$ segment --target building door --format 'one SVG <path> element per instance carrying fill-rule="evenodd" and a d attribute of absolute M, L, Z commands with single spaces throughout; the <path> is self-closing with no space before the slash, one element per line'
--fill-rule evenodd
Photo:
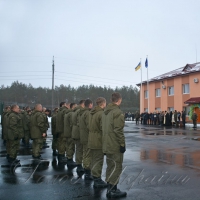
<path fill-rule="evenodd" d="M 197 122 L 200 123 L 200 109 L 197 107 L 195 107 L 195 111 L 198 117 Z"/>

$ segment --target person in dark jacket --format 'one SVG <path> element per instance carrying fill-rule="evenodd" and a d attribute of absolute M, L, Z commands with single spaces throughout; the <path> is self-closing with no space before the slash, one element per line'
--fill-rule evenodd
<path fill-rule="evenodd" d="M 186 120 L 186 116 L 185 111 L 184 112 L 183 110 L 181 115 L 183 127 L 185 127 Z"/>
<path fill-rule="evenodd" d="M 173 125 L 172 121 L 172 117 L 173 113 L 171 110 L 169 116 L 170 114 L 170 126 Z"/>
<path fill-rule="evenodd" d="M 139 124 L 139 121 L 140 115 L 138 111 L 137 110 L 135 114 L 136 124 Z"/>
<path fill-rule="evenodd" d="M 58 111 L 59 108 L 55 108 L 51 119 L 51 131 L 53 136 L 52 143 L 53 156 L 57 156 L 58 155 L 57 148 L 57 136 L 58 138 L 56 131 L 56 115 Z"/>
<path fill-rule="evenodd" d="M 132 121 L 134 121 L 135 116 L 133 112 L 132 115 Z"/>
<path fill-rule="evenodd" d="M 152 120 L 153 116 L 151 112 L 150 111 L 149 118 L 149 124 L 152 125 Z"/>
<path fill-rule="evenodd" d="M 177 111 L 175 109 L 174 114 L 174 118 L 176 128 L 178 125 L 177 119 L 178 121 Z"/>
<path fill-rule="evenodd" d="M 165 126 L 169 126 L 170 124 L 170 116 L 168 112 L 166 111 L 165 110 L 164 119 L 164 124 Z"/>
<path fill-rule="evenodd" d="M 144 113 L 141 113 L 140 117 L 141 123 L 142 125 L 143 123 L 143 121 Z"/>

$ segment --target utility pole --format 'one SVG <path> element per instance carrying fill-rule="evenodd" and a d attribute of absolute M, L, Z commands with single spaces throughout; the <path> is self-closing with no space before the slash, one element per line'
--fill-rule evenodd
<path fill-rule="evenodd" d="M 54 63 L 54 55 L 53 57 L 52 70 L 52 110 L 53 112 L 54 100 L 54 70 L 55 72 Z"/>

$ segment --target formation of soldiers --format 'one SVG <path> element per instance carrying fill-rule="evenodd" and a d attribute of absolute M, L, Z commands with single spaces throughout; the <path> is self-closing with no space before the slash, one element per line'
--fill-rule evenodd
<path fill-rule="evenodd" d="M 122 96 L 118 93 L 113 93 L 111 97 L 111 102 L 106 107 L 106 99 L 102 97 L 96 98 L 96 106 L 93 107 L 93 103 L 90 99 L 82 100 L 78 104 L 62 102 L 60 104 L 60 108 L 55 108 L 52 116 L 51 127 L 53 137 L 52 144 L 53 156 L 57 156 L 60 163 L 67 164 L 68 167 L 75 167 L 78 174 L 85 174 L 84 179 L 94 181 L 93 188 L 107 188 L 107 198 L 115 198 L 127 196 L 126 192 L 120 191 L 117 187 L 122 169 L 123 157 L 126 150 L 125 138 L 123 133 L 124 123 L 124 116 L 119 107 L 122 101 Z M 37 104 L 32 112 L 28 106 L 24 111 L 20 112 L 19 105 L 8 106 L 2 116 L 2 134 L 3 138 L 6 143 L 7 156 L 8 162 L 12 165 L 20 162 L 17 158 L 17 151 L 19 150 L 20 142 L 22 138 L 25 146 L 29 147 L 29 140 L 32 139 L 32 157 L 36 162 L 44 159 L 41 156 L 41 150 L 46 144 L 47 131 L 49 127 L 48 118 L 49 111 L 44 108 L 43 109 L 41 104 Z M 104 156 L 106 156 L 107 169 L 106 170 L 106 177 L 105 181 L 101 179 Z M 73 159 L 75 156 L 75 162 Z"/>

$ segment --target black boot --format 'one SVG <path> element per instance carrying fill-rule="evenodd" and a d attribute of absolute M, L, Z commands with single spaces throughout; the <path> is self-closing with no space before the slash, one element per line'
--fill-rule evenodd
<path fill-rule="evenodd" d="M 119 198 L 124 197 L 128 194 L 125 192 L 123 192 L 118 189 L 117 190 L 117 185 L 113 185 L 109 184 L 106 196 L 109 198 Z"/>
<path fill-rule="evenodd" d="M 22 142 L 25 146 L 25 140 L 26 139 L 22 138 Z"/>
<path fill-rule="evenodd" d="M 87 169 L 83 170 L 85 171 L 85 180 L 93 180 L 93 178 L 91 174 L 91 171 Z"/>
<path fill-rule="evenodd" d="M 93 187 L 96 188 L 104 188 L 108 187 L 108 184 L 101 179 L 101 177 L 98 178 L 94 177 L 94 183 Z"/>
<path fill-rule="evenodd" d="M 30 147 L 30 143 L 28 142 L 26 142 L 25 145 L 26 148 L 29 148 Z"/>
<path fill-rule="evenodd" d="M 43 148 L 42 146 L 43 149 L 48 148 L 49 148 L 49 147 L 46 142 L 43 142 Z"/>
<path fill-rule="evenodd" d="M 20 160 L 17 160 L 19 159 L 9 157 L 8 160 L 8 161 L 10 164 L 14 164 L 15 162 L 15 164 L 20 162 Z"/>
<path fill-rule="evenodd" d="M 53 151 L 52 155 L 55 156 L 59 155 L 58 154 L 56 150 L 53 150 Z"/>
<path fill-rule="evenodd" d="M 68 159 L 67 164 L 67 165 L 72 166 L 77 166 L 76 162 L 73 161 L 73 159 Z"/>
<path fill-rule="evenodd" d="M 58 154 L 58 161 L 61 163 L 67 163 L 67 159 L 64 155 L 60 154 Z"/>
<path fill-rule="evenodd" d="M 80 173 L 84 173 L 85 171 L 81 164 L 77 165 L 77 170 L 76 171 Z"/>
<path fill-rule="evenodd" d="M 36 160 L 44 160 L 41 156 L 40 154 L 40 156 L 36 156 L 32 155 L 33 159 Z"/>

